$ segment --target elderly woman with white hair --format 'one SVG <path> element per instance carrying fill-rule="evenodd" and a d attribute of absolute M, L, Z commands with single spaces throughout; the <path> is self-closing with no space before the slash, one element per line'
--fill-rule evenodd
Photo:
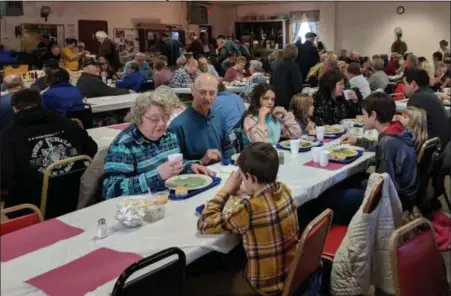
<path fill-rule="evenodd" d="M 263 83 L 266 83 L 266 78 L 264 74 L 262 73 L 263 69 L 262 64 L 260 61 L 255 60 L 251 60 L 249 63 L 249 71 L 251 75 L 248 79 L 244 88 L 243 93 L 249 98 L 251 94 L 253 89 L 256 85 Z"/>
<path fill-rule="evenodd" d="M 101 43 L 97 57 L 97 58 L 101 57 L 105 57 L 108 61 L 113 69 L 117 72 L 120 69 L 122 65 L 119 58 L 119 55 L 116 49 L 116 46 L 113 40 L 110 39 L 107 34 L 103 31 L 97 31 L 95 35 L 97 40 Z"/>
<path fill-rule="evenodd" d="M 149 189 L 155 191 L 164 190 L 164 181 L 183 172 L 214 175 L 214 172 L 195 162 L 178 159 L 168 161 L 168 156 L 173 154 L 180 153 L 179 145 L 175 134 L 166 131 L 170 112 L 162 93 L 149 92 L 141 95 L 135 100 L 130 113 L 130 126 L 123 130 L 110 145 L 105 159 L 103 189 L 103 196 L 107 199 L 122 196 L 134 195 L 147 193 Z"/>
<path fill-rule="evenodd" d="M 147 60 L 147 55 L 139 52 L 135 54 L 134 60 L 129 61 L 125 64 L 124 69 L 124 74 L 128 74 L 129 70 L 129 66 L 132 62 L 137 64 L 139 68 L 139 72 L 147 79 L 151 79 L 153 75 L 151 67 L 149 65 L 146 60 Z"/>

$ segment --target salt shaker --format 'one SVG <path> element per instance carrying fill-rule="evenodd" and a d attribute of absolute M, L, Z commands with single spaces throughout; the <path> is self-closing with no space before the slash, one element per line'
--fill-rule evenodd
<path fill-rule="evenodd" d="M 98 239 L 102 239 L 106 237 L 107 237 L 107 229 L 106 220 L 103 218 L 102 218 L 98 220 L 97 233 L 97 237 Z"/>
<path fill-rule="evenodd" d="M 285 156 L 284 157 L 284 152 L 279 152 L 279 164 L 282 165 L 284 164 Z"/>

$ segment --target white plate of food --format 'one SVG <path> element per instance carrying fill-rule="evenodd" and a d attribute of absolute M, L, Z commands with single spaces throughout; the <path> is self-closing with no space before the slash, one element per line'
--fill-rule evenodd
<path fill-rule="evenodd" d="M 307 149 L 313 147 L 313 142 L 304 140 L 300 140 L 302 141 L 299 141 L 299 149 Z M 290 140 L 285 140 L 283 141 L 282 141 L 278 144 L 288 149 L 290 149 Z"/>
<path fill-rule="evenodd" d="M 325 134 L 340 134 L 344 132 L 345 130 L 343 126 L 336 124 L 338 125 L 325 125 Z"/>
<path fill-rule="evenodd" d="M 167 188 L 175 190 L 178 187 L 186 187 L 188 191 L 189 190 L 195 190 L 204 188 L 210 185 L 213 181 L 213 179 L 209 176 L 198 174 L 183 174 L 185 175 L 180 175 L 172 177 L 167 180 L 166 179 L 165 185 Z"/>

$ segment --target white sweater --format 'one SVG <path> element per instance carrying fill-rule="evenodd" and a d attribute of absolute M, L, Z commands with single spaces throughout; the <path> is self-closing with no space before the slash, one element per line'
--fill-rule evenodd
<path fill-rule="evenodd" d="M 394 230 L 401 225 L 402 206 L 397 194 L 396 189 L 387 173 L 380 174 L 374 173 L 371 174 L 362 205 L 349 224 L 347 233 L 335 256 L 332 268 L 331 281 L 331 290 L 333 295 L 344 295 L 342 296 L 368 294 L 371 284 L 388 294 L 395 294 L 394 284 L 391 272 L 388 244 L 389 239 Z M 376 182 L 383 178 L 384 182 L 382 192 L 382 197 L 378 205 L 371 214 L 363 214 L 363 205 L 368 201 L 370 193 Z"/>
<path fill-rule="evenodd" d="M 371 94 L 371 91 L 369 83 L 367 79 L 362 75 L 359 75 L 349 79 L 349 81 L 351 88 L 358 88 L 362 95 L 363 99 L 364 99 L 369 95 Z"/>

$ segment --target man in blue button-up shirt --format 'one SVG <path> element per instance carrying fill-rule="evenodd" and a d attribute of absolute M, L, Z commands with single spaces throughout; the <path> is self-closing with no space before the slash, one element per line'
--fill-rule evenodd
<path fill-rule="evenodd" d="M 129 61 L 125 64 L 124 69 L 124 74 L 128 74 L 129 72 L 129 67 L 131 63 L 136 63 L 139 67 L 139 72 L 147 79 L 145 80 L 152 79 L 152 70 L 149 64 L 145 61 L 146 57 L 146 55 L 142 53 L 137 53 L 135 56 L 134 60 Z"/>

